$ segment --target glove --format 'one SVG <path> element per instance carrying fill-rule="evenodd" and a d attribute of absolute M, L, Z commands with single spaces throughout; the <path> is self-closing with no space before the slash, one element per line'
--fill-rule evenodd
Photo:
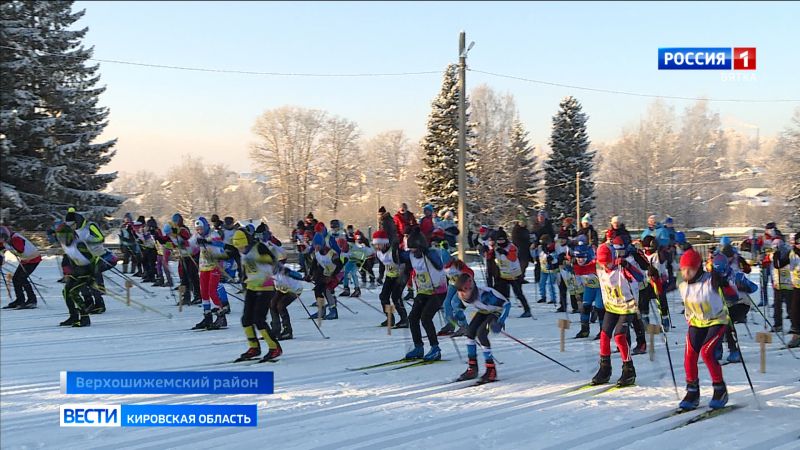
<path fill-rule="evenodd" d="M 504 328 L 504 322 L 495 320 L 496 321 L 493 321 L 490 327 L 493 334 L 499 334 Z"/>

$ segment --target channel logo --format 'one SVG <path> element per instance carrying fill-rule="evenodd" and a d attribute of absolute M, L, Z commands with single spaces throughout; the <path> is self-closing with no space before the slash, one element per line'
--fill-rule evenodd
<path fill-rule="evenodd" d="M 658 70 L 756 70 L 756 47 L 712 47 L 708 48 L 658 48 Z"/>
<path fill-rule="evenodd" d="M 60 406 L 60 427 L 121 427 L 121 405 L 107 405 L 69 404 Z"/>

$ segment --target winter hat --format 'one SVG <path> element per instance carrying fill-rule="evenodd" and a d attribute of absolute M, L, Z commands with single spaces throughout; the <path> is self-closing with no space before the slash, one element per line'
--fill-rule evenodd
<path fill-rule="evenodd" d="M 231 239 L 231 245 L 237 248 L 242 248 L 246 247 L 250 243 L 250 239 L 249 239 L 247 234 L 242 230 L 236 230 L 233 235 Z"/>
<path fill-rule="evenodd" d="M 454 284 L 455 289 L 461 291 L 466 288 L 473 287 L 474 289 L 474 285 L 472 277 L 467 273 L 461 273 L 457 278 Z"/>
<path fill-rule="evenodd" d="M 141 215 L 137 218 L 137 220 L 136 221 L 142 224 L 144 224 L 146 223 L 145 216 Z"/>
<path fill-rule="evenodd" d="M 611 247 L 607 244 L 603 244 L 598 247 L 597 254 L 597 259 L 596 257 L 598 263 L 604 266 L 609 264 L 613 261 L 612 251 Z"/>
<path fill-rule="evenodd" d="M 128 212 L 126 213 L 125 213 L 123 217 L 123 221 L 133 222 L 132 213 Z"/>
<path fill-rule="evenodd" d="M 173 230 L 172 226 L 168 223 L 165 223 L 162 228 L 162 232 L 164 235 L 168 235 L 172 234 Z"/>
<path fill-rule="evenodd" d="M 721 274 L 727 273 L 729 267 L 728 265 L 728 261 L 727 257 L 721 254 L 714 255 L 712 262 L 712 268 L 714 272 Z"/>
<path fill-rule="evenodd" d="M 589 252 L 589 247 L 582 243 L 575 247 L 575 248 L 573 252 L 574 257 L 577 258 L 588 258 Z"/>
<path fill-rule="evenodd" d="M 671 216 L 667 216 L 665 220 L 665 224 L 670 225 L 674 224 L 673 223 L 673 218 Z"/>
<path fill-rule="evenodd" d="M 730 237 L 728 236 L 723 236 L 720 240 L 720 245 L 724 247 L 724 246 L 731 245 L 732 241 Z"/>
<path fill-rule="evenodd" d="M 445 219 L 449 220 L 453 220 L 454 219 L 454 215 L 453 211 L 449 210 L 444 214 Z"/>
<path fill-rule="evenodd" d="M 548 218 L 548 215 L 546 211 L 544 210 L 540 210 L 537 215 L 539 217 L 546 219 Z"/>
<path fill-rule="evenodd" d="M 429 211 L 432 213 L 434 209 L 434 207 L 430 204 L 426 204 L 423 208 L 423 212 L 425 212 Z"/>
<path fill-rule="evenodd" d="M 680 268 L 690 268 L 697 269 L 701 267 L 702 263 L 702 257 L 698 252 L 693 249 L 689 249 L 684 252 L 680 259 Z"/>
<path fill-rule="evenodd" d="M 508 236 L 505 230 L 501 227 L 496 231 L 495 236 L 495 240 L 496 242 L 504 244 L 508 242 Z"/>
<path fill-rule="evenodd" d="M 587 213 L 581 218 L 581 222 L 584 223 L 592 224 L 592 220 L 590 215 L 591 214 Z"/>
<path fill-rule="evenodd" d="M 219 216 L 216 214 L 212 214 L 211 219 L 210 218 L 211 223 L 216 225 L 217 224 L 221 222 Z"/>
<path fill-rule="evenodd" d="M 207 219 L 201 216 L 194 223 L 195 229 L 200 228 L 202 229 L 201 236 L 205 236 L 209 233 L 210 229 L 209 223 L 208 223 Z"/>
<path fill-rule="evenodd" d="M 612 244 L 615 250 L 624 250 L 626 247 L 625 243 L 622 237 L 618 236 L 612 240 Z"/>
<path fill-rule="evenodd" d="M 489 230 L 487 226 L 483 225 L 481 225 L 479 229 L 479 234 L 482 236 L 486 234 Z"/>
<path fill-rule="evenodd" d="M 304 223 L 305 222 L 301 220 L 297 222 L 296 227 L 298 229 L 303 229 L 305 225 Z"/>
<path fill-rule="evenodd" d="M 577 236 L 577 241 L 579 244 L 586 245 L 588 244 L 588 239 L 587 235 L 583 234 Z"/>
<path fill-rule="evenodd" d="M 382 206 L 378 209 L 378 213 L 379 213 L 383 214 L 387 212 L 386 208 L 383 206 Z"/>
<path fill-rule="evenodd" d="M 621 222 L 621 221 L 620 217 L 615 215 L 611 219 L 611 224 L 620 224 Z"/>
<path fill-rule="evenodd" d="M 643 248 L 653 251 L 657 248 L 655 236 L 649 235 L 642 240 L 642 244 Z"/>
<path fill-rule="evenodd" d="M 320 233 L 315 233 L 312 243 L 315 246 L 325 247 L 325 241 L 324 236 Z"/>
<path fill-rule="evenodd" d="M 341 226 L 341 222 L 337 219 L 332 219 L 330 222 L 330 228 L 333 229 L 339 229 Z"/>
<path fill-rule="evenodd" d="M 685 233 L 680 231 L 675 233 L 675 239 L 676 243 L 681 244 L 687 243 L 686 242 L 686 240 Z"/>
<path fill-rule="evenodd" d="M 232 230 L 235 229 L 235 222 L 234 218 L 230 216 L 226 216 L 223 220 L 223 227 L 228 230 Z"/>
<path fill-rule="evenodd" d="M 306 219 L 312 219 L 313 221 L 314 217 L 314 216 L 312 212 L 310 212 L 306 215 Z"/>
<path fill-rule="evenodd" d="M 374 245 L 388 245 L 390 242 L 388 238 L 388 234 L 383 230 L 378 230 L 373 233 L 372 240 Z"/>
<path fill-rule="evenodd" d="M 650 215 L 648 218 L 648 223 L 651 219 L 653 222 L 657 222 L 657 218 L 656 215 Z"/>
<path fill-rule="evenodd" d="M 147 221 L 146 223 L 148 228 L 154 230 L 158 228 L 157 221 L 151 216 Z"/>
<path fill-rule="evenodd" d="M 172 217 L 172 222 L 176 227 L 180 227 L 184 225 L 184 222 L 182 217 L 180 213 L 175 213 Z"/>

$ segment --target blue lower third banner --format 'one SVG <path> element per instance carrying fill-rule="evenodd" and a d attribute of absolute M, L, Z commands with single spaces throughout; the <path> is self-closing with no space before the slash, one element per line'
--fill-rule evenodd
<path fill-rule="evenodd" d="M 70 404 L 60 406 L 60 426 L 65 427 L 184 427 L 188 426 L 211 427 L 257 427 L 257 405 L 150 405 L 146 404 L 128 405 Z"/>
<path fill-rule="evenodd" d="M 61 371 L 61 391 L 65 394 L 273 394 L 274 380 L 273 372 L 154 372 L 139 371 L 81 372 Z"/>

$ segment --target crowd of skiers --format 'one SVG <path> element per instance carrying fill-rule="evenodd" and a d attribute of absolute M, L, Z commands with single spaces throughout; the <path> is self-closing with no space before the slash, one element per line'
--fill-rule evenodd
<path fill-rule="evenodd" d="M 286 266 L 287 252 L 265 223 L 237 222 L 231 217 L 197 217 L 190 228 L 179 213 L 160 228 L 156 220 L 125 213 L 119 234 L 123 270 L 116 269 L 117 258 L 104 247 L 105 238 L 97 226 L 72 209 L 48 233 L 63 251 L 64 297 L 71 316 L 60 325 L 90 326 L 89 314 L 103 313 L 104 272 L 115 269 L 123 278 L 140 277 L 142 282 L 173 288 L 171 260 L 178 262 L 180 305 L 202 304 L 203 318 L 193 329 L 210 330 L 227 327 L 228 295 L 244 294 L 241 323 L 249 347 L 236 361 L 253 359 L 261 355 L 259 334 L 269 348 L 262 360 L 274 360 L 283 353 L 279 341 L 294 338 L 288 306 L 303 293 L 304 281 L 311 284 L 317 310 L 310 319 L 338 320 L 337 296 L 361 297 L 361 286 L 380 287 L 379 300 L 388 316 L 380 326 L 409 329 L 414 346 L 403 359 L 431 362 L 442 359 L 439 336 L 466 336 L 468 367 L 459 380 L 474 379 L 478 376 L 477 345 L 481 345 L 486 366 L 481 382 L 495 381 L 497 375 L 488 332 L 501 333 L 510 314 L 512 290 L 523 309 L 520 319 L 532 317 L 531 304 L 523 292 L 528 266 L 533 265 L 533 282 L 538 285 L 538 303 L 554 304 L 556 312 L 580 314 L 581 328 L 575 338 L 590 338 L 592 323 L 598 322 L 600 367 L 590 383 L 606 384 L 612 375 L 611 340 L 618 349 L 623 367 L 617 386 L 634 385 L 636 375 L 632 355 L 646 353 L 645 328 L 652 322 L 666 333 L 673 329 L 666 293 L 679 288 L 689 329 L 686 336 L 685 365 L 687 392 L 680 408 L 695 409 L 699 400 L 697 361 L 701 356 L 710 372 L 714 391 L 710 407 L 719 408 L 728 401 L 721 366 L 723 340 L 728 343 L 730 362 L 742 361 L 733 324 L 745 321 L 750 308 L 767 305 L 766 287 L 771 278 L 774 290 L 773 331 L 782 334 L 784 302 L 791 321 L 789 348 L 800 345 L 800 238 L 796 232 L 791 241 L 770 222 L 763 236 L 746 239 L 738 249 L 725 237 L 706 255 L 699 254 L 673 226 L 672 217 L 659 224 L 655 216 L 648 217 L 648 228 L 633 238 L 619 216 L 612 217 L 605 233 L 598 233 L 587 213 L 577 226 L 570 217 L 555 225 L 543 210 L 530 225 L 523 218 L 515 223 L 509 236 L 505 229 L 482 226 L 469 232 L 468 244 L 477 250 L 486 286 L 477 285 L 474 272 L 466 263 L 452 256 L 458 232 L 451 210 L 436 216 L 432 205 L 425 205 L 420 220 L 403 204 L 393 216 L 382 206 L 378 211 L 376 231 L 370 236 L 334 218 L 327 226 L 309 213 L 291 232 L 298 253 L 299 271 Z M 37 299 L 29 278 L 42 259 L 36 247 L 22 235 L 0 226 L 0 248 L 17 256 L 18 264 L 12 280 L 16 297 L 6 308 L 35 308 Z M 761 300 L 758 305 L 749 297 L 760 287 L 747 279 L 751 267 L 740 252 L 748 251 L 761 267 Z M 437 332 L 432 319 L 442 309 L 446 324 Z M 232 284 L 238 292 L 229 294 L 224 284 Z M 469 308 L 475 312 L 469 321 L 465 312 Z M 423 330 L 430 347 L 425 352 Z"/>

